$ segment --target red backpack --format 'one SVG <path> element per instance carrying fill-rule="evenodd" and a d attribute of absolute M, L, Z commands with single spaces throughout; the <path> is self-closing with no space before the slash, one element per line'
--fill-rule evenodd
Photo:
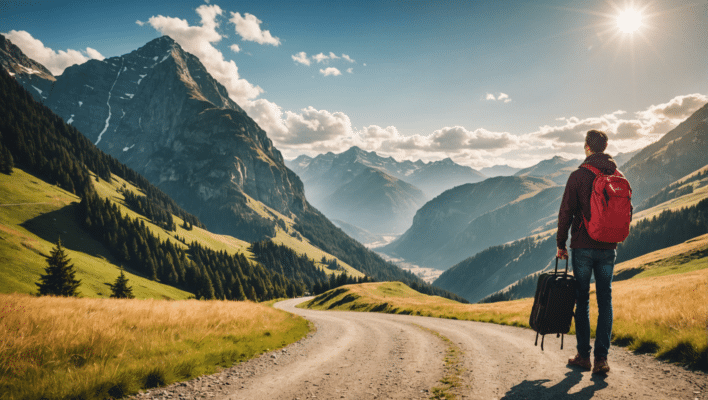
<path fill-rule="evenodd" d="M 628 181 L 617 169 L 612 175 L 605 175 L 598 169 L 585 163 L 581 166 L 596 174 L 593 183 L 593 189 L 590 200 L 591 210 L 591 216 L 590 220 L 583 218 L 589 236 L 596 241 L 612 243 L 618 243 L 623 241 L 628 237 L 633 207 L 631 203 L 632 190 Z"/>

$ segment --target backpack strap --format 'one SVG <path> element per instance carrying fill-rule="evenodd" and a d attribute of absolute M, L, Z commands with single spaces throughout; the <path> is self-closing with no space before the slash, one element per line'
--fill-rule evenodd
<path fill-rule="evenodd" d="M 597 176 L 600 175 L 607 175 L 603 173 L 600 170 L 593 166 L 589 164 L 582 164 L 581 167 L 585 168 L 590 171 Z M 614 173 L 609 175 L 612 176 L 624 177 L 624 175 L 617 169 L 615 169 Z"/>
<path fill-rule="evenodd" d="M 585 168 L 592 172 L 595 175 L 602 175 L 602 173 L 600 170 L 593 166 L 589 164 L 582 164 L 581 167 Z"/>

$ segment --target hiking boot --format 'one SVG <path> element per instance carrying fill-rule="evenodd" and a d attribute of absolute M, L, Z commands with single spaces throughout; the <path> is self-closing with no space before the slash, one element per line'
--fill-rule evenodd
<path fill-rule="evenodd" d="M 610 367 L 609 366 L 606 358 L 595 358 L 594 362 L 594 366 L 592 372 L 594 374 L 606 374 L 610 371 Z"/>
<path fill-rule="evenodd" d="M 585 358 L 581 357 L 578 353 L 574 358 L 568 360 L 568 365 L 581 367 L 582 368 L 586 370 L 590 370 L 592 369 L 592 365 L 589 357 Z"/>

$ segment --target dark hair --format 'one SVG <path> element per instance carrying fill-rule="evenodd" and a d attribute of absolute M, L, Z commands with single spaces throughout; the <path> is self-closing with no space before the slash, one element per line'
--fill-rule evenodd
<path fill-rule="evenodd" d="M 585 142 L 593 153 L 602 153 L 606 149 L 608 141 L 608 135 L 602 131 L 596 130 L 589 130 L 586 135 Z"/>

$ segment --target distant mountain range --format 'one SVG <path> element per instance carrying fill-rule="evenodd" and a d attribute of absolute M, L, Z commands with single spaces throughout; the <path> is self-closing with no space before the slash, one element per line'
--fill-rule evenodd
<path fill-rule="evenodd" d="M 450 159 L 427 163 L 420 161 L 397 161 L 391 157 L 385 158 L 373 152 L 367 152 L 357 147 L 353 147 L 340 154 L 329 153 L 311 157 L 303 155 L 285 163 L 303 179 L 308 199 L 319 209 L 331 218 L 343 221 L 350 227 L 358 227 L 376 235 L 401 233 L 410 226 L 414 214 L 427 200 L 438 195 L 445 190 L 461 184 L 482 181 L 485 177 L 474 169 L 456 164 Z M 355 230 L 349 229 L 350 234 L 356 234 Z"/>
<path fill-rule="evenodd" d="M 479 172 L 488 177 L 505 176 L 512 176 L 517 172 L 521 170 L 521 168 L 517 168 L 511 167 L 507 165 L 496 165 L 491 167 L 486 167 L 479 170 Z"/>
<path fill-rule="evenodd" d="M 519 170 L 513 176 L 525 176 L 544 177 L 551 180 L 559 185 L 565 185 L 569 176 L 582 162 L 582 160 L 576 159 L 566 159 L 560 156 L 556 156 L 550 159 L 542 161 L 531 167 Z"/>

